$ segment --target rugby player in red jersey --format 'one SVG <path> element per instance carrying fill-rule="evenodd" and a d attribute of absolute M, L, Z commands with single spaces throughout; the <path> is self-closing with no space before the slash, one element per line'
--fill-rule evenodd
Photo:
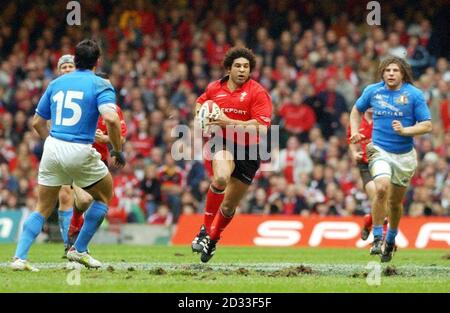
<path fill-rule="evenodd" d="M 223 136 L 215 135 L 223 141 L 223 145 L 213 145 L 211 150 L 213 175 L 211 184 L 207 194 L 203 225 L 192 243 L 192 250 L 201 254 L 201 262 L 208 262 L 215 253 L 217 243 L 223 231 L 232 220 L 237 206 L 247 191 L 260 165 L 260 153 L 255 157 L 252 149 L 258 148 L 259 143 L 254 131 L 257 129 L 261 132 L 265 132 L 271 123 L 272 105 L 271 99 L 267 91 L 257 82 L 250 78 L 250 74 L 255 65 L 255 56 L 251 50 L 241 47 L 234 47 L 226 53 L 223 63 L 227 75 L 220 80 L 210 83 L 205 91 L 196 101 L 196 112 L 198 112 L 202 104 L 208 100 L 214 101 L 221 110 L 219 117 L 207 124 L 212 127 L 220 127 Z M 237 131 L 253 131 L 253 136 L 237 136 L 236 132 L 230 131 L 231 126 Z"/>
<path fill-rule="evenodd" d="M 68 233 L 69 241 L 72 245 L 75 241 L 80 231 L 84 221 L 83 214 L 89 207 L 93 199 L 87 192 L 75 185 L 73 185 L 74 195 L 75 200 L 73 213 L 71 219 Z M 95 136 L 95 141 L 92 146 L 94 148 L 100 153 L 102 161 L 108 166 L 108 155 L 109 153 L 108 144 L 110 140 L 108 136 L 107 127 L 105 122 L 100 115 Z M 127 129 L 123 114 L 119 106 L 116 105 L 116 111 L 119 117 L 121 126 L 121 132 L 122 144 L 125 142 L 125 138 L 127 133 Z M 103 73 L 97 73 L 95 74 L 107 80 L 107 75 Z"/>
<path fill-rule="evenodd" d="M 372 117 L 373 113 L 372 109 L 368 109 L 365 113 L 362 118 L 359 131 L 365 138 L 357 144 L 353 144 L 350 142 L 351 130 L 349 125 L 347 132 L 347 140 L 352 158 L 355 160 L 358 167 L 363 184 L 364 189 L 368 196 L 371 203 L 372 204 L 375 194 L 375 184 L 370 173 L 368 165 L 369 161 L 368 160 L 366 149 L 368 143 L 371 142 L 373 125 L 373 121 Z M 369 237 L 372 226 L 372 217 L 370 213 L 364 216 L 364 224 L 361 233 L 361 239 L 365 240 Z M 385 219 L 384 226 L 384 234 L 387 230 L 387 219 Z"/>

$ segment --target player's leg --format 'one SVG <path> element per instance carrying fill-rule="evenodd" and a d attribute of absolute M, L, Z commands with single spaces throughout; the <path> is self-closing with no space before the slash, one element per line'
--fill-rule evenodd
<path fill-rule="evenodd" d="M 70 247 L 68 235 L 69 227 L 72 216 L 73 210 L 73 204 L 74 200 L 73 195 L 71 188 L 67 185 L 63 185 L 59 192 L 59 197 L 58 218 L 61 235 L 64 243 L 65 251 L 65 255 Z"/>
<path fill-rule="evenodd" d="M 207 195 L 205 213 L 204 219 L 204 223 L 208 233 L 212 232 L 211 231 L 211 225 L 215 217 L 222 202 L 223 202 L 225 190 L 230 180 L 232 174 L 235 168 L 232 154 L 228 150 L 223 150 L 218 152 L 214 155 L 213 164 L 213 171 L 214 175 Z"/>
<path fill-rule="evenodd" d="M 57 202 L 60 186 L 53 187 L 38 185 L 38 198 L 36 210 L 28 216 L 24 223 L 22 233 L 21 233 L 15 253 L 14 260 L 10 267 L 16 270 L 29 270 L 34 271 L 38 270 L 30 266 L 27 261 L 29 249 L 37 236 L 39 235 L 46 220 L 51 214 Z"/>
<path fill-rule="evenodd" d="M 88 193 L 81 188 L 73 184 L 72 186 L 74 194 L 74 208 L 72 218 L 70 222 L 69 233 L 69 241 L 72 246 L 75 242 L 84 222 L 83 214 L 89 207 L 93 201 L 93 197 Z"/>
<path fill-rule="evenodd" d="M 384 153 L 377 151 L 378 157 L 370 163 L 370 172 L 375 183 L 375 196 L 372 209 L 373 231 L 373 236 L 374 238 L 372 246 L 370 250 L 370 254 L 381 254 L 381 250 L 383 242 L 383 223 L 386 216 L 389 196 L 389 191 L 391 183 L 392 169 L 390 163 L 388 162 L 389 158 Z"/>
<path fill-rule="evenodd" d="M 397 236 L 399 223 L 403 212 L 403 200 L 408 188 L 392 184 L 391 189 L 389 200 L 389 208 L 388 212 L 389 226 L 386 237 L 386 245 L 381 257 L 381 262 L 387 262 L 391 260 L 394 251 L 395 245 L 395 237 Z"/>
<path fill-rule="evenodd" d="M 249 184 L 243 182 L 232 176 L 227 186 L 226 193 L 213 227 L 208 244 L 202 252 L 201 259 L 202 262 L 207 262 L 211 259 L 215 252 L 216 245 L 222 233 L 232 220 L 234 216 L 237 207 L 249 188 Z"/>
<path fill-rule="evenodd" d="M 89 243 L 102 222 L 108 210 L 107 204 L 112 199 L 112 178 L 110 173 L 108 171 L 107 175 L 98 182 L 93 185 L 86 188 L 85 189 L 94 199 L 91 205 L 85 214 L 84 222 L 77 239 L 72 247 L 68 252 L 67 256 L 69 260 L 78 262 L 88 267 L 97 268 L 101 266 L 101 262 L 95 259 L 87 253 Z"/>
<path fill-rule="evenodd" d="M 364 221 L 363 228 L 361 234 L 361 239 L 366 240 L 370 234 L 373 224 L 372 215 L 372 211 L 370 214 L 366 214 L 364 217 Z M 376 191 L 375 183 L 371 180 L 365 185 L 365 190 L 368 195 L 371 204 L 371 208 L 373 208 Z M 385 217 L 383 223 L 382 241 L 385 237 L 387 232 L 388 221 L 387 217 Z"/>
<path fill-rule="evenodd" d="M 201 227 L 200 231 L 194 239 L 192 243 L 192 248 L 193 252 L 200 252 L 203 250 L 204 246 L 203 242 L 207 235 L 211 233 L 211 226 L 215 218 L 220 206 L 223 202 L 225 190 L 233 172 L 235 167 L 232 154 L 225 149 L 214 154 L 213 162 L 213 178 L 207 194 L 203 225 Z"/>
<path fill-rule="evenodd" d="M 372 211 L 373 229 L 374 241 L 370 250 L 370 254 L 381 254 L 383 239 L 383 223 L 386 216 L 390 184 L 391 186 L 392 169 L 391 165 L 392 161 L 389 154 L 380 148 L 369 144 L 367 147 L 367 153 L 370 161 L 369 166 L 371 175 L 375 183 L 375 195 L 373 203 Z"/>
<path fill-rule="evenodd" d="M 389 262 L 392 258 L 395 247 L 395 238 L 398 232 L 398 228 L 403 210 L 403 202 L 409 183 L 415 172 L 417 167 L 417 157 L 415 149 L 405 154 L 391 154 L 389 155 L 392 160 L 393 172 L 391 183 L 391 192 L 389 198 L 389 229 L 386 236 L 386 243 L 381 258 L 381 262 Z"/>
<path fill-rule="evenodd" d="M 376 189 L 375 196 L 372 209 L 373 229 L 374 241 L 371 250 L 371 254 L 380 254 L 381 252 L 382 241 L 383 233 L 383 224 L 387 209 L 390 183 L 390 178 L 385 176 L 381 176 L 374 179 Z"/>
<path fill-rule="evenodd" d="M 38 180 L 38 199 L 35 211 L 29 215 L 24 224 L 22 232 L 20 236 L 15 254 L 15 260 L 12 265 L 13 269 L 26 270 L 32 270 L 27 265 L 26 260 L 28 256 L 28 252 L 33 242 L 40 232 L 46 219 L 50 216 L 56 205 L 61 186 L 69 184 L 71 179 L 62 168 L 58 158 L 59 152 L 59 142 L 50 136 L 45 140 L 43 154 L 39 165 Z"/>
<path fill-rule="evenodd" d="M 98 182 L 93 185 L 85 188 L 85 191 L 91 195 L 93 199 L 93 201 L 88 210 L 86 211 L 83 225 L 76 241 L 74 244 L 75 249 L 79 252 L 85 252 L 90 241 L 106 215 L 108 209 L 107 205 L 112 197 L 112 176 L 108 171 L 107 175 Z"/>
<path fill-rule="evenodd" d="M 359 163 L 358 166 L 361 178 L 363 182 L 364 189 L 369 199 L 371 209 L 373 207 L 373 203 L 375 196 L 376 188 L 368 167 L 368 164 L 364 163 Z M 366 240 L 370 234 L 372 227 L 372 217 L 371 213 L 364 215 L 364 222 L 363 227 L 361 233 L 361 239 Z"/>
<path fill-rule="evenodd" d="M 373 223 L 372 218 L 372 213 L 371 213 L 364 215 L 364 223 L 363 228 L 361 234 L 361 239 L 366 240 L 370 234 L 372 227 Z M 368 196 L 371 207 L 372 208 L 373 208 L 376 191 L 375 181 L 371 180 L 366 184 L 365 185 L 365 190 Z"/>
<path fill-rule="evenodd" d="M 112 178 L 106 166 L 100 159 L 100 154 L 89 145 L 74 147 L 74 156 L 65 161 L 65 169 L 71 176 L 75 185 L 81 187 L 91 195 L 94 200 L 89 208 L 85 213 L 84 222 L 77 239 L 74 244 L 67 253 L 67 258 L 71 261 L 75 261 L 89 267 L 97 268 L 101 266 L 101 262 L 97 261 L 87 252 L 89 243 L 106 215 L 108 209 L 107 205 L 112 197 Z"/>

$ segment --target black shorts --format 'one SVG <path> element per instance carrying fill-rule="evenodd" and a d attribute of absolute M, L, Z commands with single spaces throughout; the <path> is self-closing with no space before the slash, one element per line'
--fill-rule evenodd
<path fill-rule="evenodd" d="M 364 189 L 366 185 L 371 181 L 372 181 L 372 177 L 370 171 L 369 172 L 369 167 L 367 163 L 363 163 L 359 162 L 357 164 L 363 183 L 363 185 Z"/>
<path fill-rule="evenodd" d="M 257 145 L 245 146 L 239 145 L 235 143 L 231 146 L 224 143 L 223 150 L 226 150 L 233 154 L 233 157 L 235 165 L 234 171 L 232 172 L 231 176 L 237 179 L 245 184 L 249 185 L 251 184 L 256 173 L 260 166 L 259 150 Z M 213 145 L 211 151 L 213 154 L 216 152 Z"/>

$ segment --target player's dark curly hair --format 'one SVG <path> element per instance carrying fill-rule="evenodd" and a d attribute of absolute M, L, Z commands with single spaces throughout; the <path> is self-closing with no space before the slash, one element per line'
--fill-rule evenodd
<path fill-rule="evenodd" d="M 385 70 L 389 65 L 393 63 L 398 65 L 403 76 L 403 81 L 408 83 L 413 84 L 413 78 L 411 66 L 403 59 L 395 56 L 389 56 L 380 63 L 378 70 L 378 76 L 382 81 L 383 79 L 383 74 Z"/>
<path fill-rule="evenodd" d="M 227 52 L 224 58 L 223 63 L 224 68 L 228 70 L 232 68 L 231 67 L 235 59 L 240 58 L 244 58 L 248 60 L 250 65 L 250 71 L 252 71 L 256 64 L 256 59 L 255 55 L 252 50 L 249 49 L 244 47 L 234 47 L 227 51 Z"/>
<path fill-rule="evenodd" d="M 99 46 L 95 40 L 86 39 L 77 44 L 75 51 L 75 65 L 77 69 L 92 69 L 96 65 L 97 61 L 101 54 Z"/>

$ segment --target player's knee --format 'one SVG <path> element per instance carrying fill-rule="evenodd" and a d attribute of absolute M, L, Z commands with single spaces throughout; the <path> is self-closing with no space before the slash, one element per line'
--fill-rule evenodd
<path fill-rule="evenodd" d="M 71 203 L 72 197 L 69 193 L 64 190 L 62 190 L 59 195 L 60 206 L 71 206 Z"/>
<path fill-rule="evenodd" d="M 390 206 L 390 210 L 395 213 L 401 212 L 403 208 L 402 204 L 400 203 L 391 203 Z"/>
<path fill-rule="evenodd" d="M 222 204 L 221 208 L 222 212 L 226 217 L 230 217 L 234 215 L 236 208 L 237 207 L 228 202 L 224 201 Z"/>
<path fill-rule="evenodd" d="M 386 199 L 388 192 L 388 185 L 386 184 L 380 184 L 376 186 L 376 197 L 379 199 Z"/>
<path fill-rule="evenodd" d="M 83 211 L 87 210 L 87 209 L 90 205 L 94 199 L 93 198 L 92 196 L 88 194 L 84 194 L 84 195 L 78 198 L 77 204 L 78 208 L 82 210 Z"/>
<path fill-rule="evenodd" d="M 230 178 L 225 175 L 220 175 L 220 174 L 216 176 L 218 177 L 214 177 L 213 185 L 217 188 L 222 189 L 222 190 L 225 189 L 228 183 Z"/>
<path fill-rule="evenodd" d="M 100 199 L 96 199 L 96 200 L 100 200 L 101 202 L 108 203 L 111 201 L 113 194 L 112 190 L 104 190 L 100 195 Z"/>
<path fill-rule="evenodd" d="M 91 204 L 93 200 L 92 196 L 91 198 L 87 197 L 80 200 L 79 199 L 76 203 L 77 208 L 83 212 L 87 210 Z"/>

